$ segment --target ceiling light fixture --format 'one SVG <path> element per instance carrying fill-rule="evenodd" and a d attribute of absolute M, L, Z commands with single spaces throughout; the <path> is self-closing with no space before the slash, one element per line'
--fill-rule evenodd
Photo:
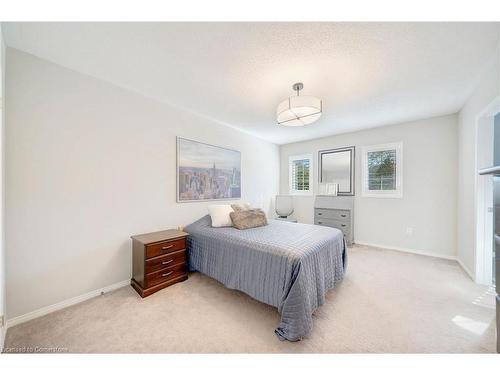
<path fill-rule="evenodd" d="M 298 95 L 290 97 L 279 104 L 277 108 L 277 121 L 279 125 L 294 127 L 307 125 L 316 121 L 321 117 L 322 111 L 322 101 L 316 97 L 310 96 L 299 96 L 299 91 L 303 89 L 304 85 L 301 82 L 293 84 L 292 88 Z"/>

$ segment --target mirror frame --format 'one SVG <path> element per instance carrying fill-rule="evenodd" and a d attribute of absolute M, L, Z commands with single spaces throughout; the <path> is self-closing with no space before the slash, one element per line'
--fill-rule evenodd
<path fill-rule="evenodd" d="M 342 152 L 346 152 L 346 151 L 350 152 L 350 189 L 348 192 L 344 191 L 338 191 L 337 195 L 342 196 L 355 196 L 355 146 L 345 147 L 332 149 L 322 150 L 318 151 L 318 179 L 321 184 L 322 181 L 322 159 L 323 155 L 328 154 Z"/>

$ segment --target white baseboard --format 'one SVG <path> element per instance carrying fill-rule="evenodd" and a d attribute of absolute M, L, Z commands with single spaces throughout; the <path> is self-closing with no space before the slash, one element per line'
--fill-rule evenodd
<path fill-rule="evenodd" d="M 468 275 L 473 281 L 475 281 L 475 277 L 474 275 L 464 263 L 457 257 L 456 260 L 458 263 L 462 268 Z"/>
<path fill-rule="evenodd" d="M 456 256 L 453 256 L 440 254 L 413 249 L 398 247 L 384 245 L 368 243 L 363 242 L 355 241 L 355 244 L 372 247 L 391 250 L 409 253 L 420 255 L 433 257 L 451 260 L 457 260 Z"/>
<path fill-rule="evenodd" d="M 130 284 L 130 279 L 129 279 L 92 291 L 69 299 L 64 301 L 59 302 L 55 304 L 44 307 L 20 316 L 12 318 L 7 320 L 5 331 L 9 328 L 14 326 L 28 321 L 42 316 L 61 309 L 71 306 L 108 292 L 115 290 Z"/>

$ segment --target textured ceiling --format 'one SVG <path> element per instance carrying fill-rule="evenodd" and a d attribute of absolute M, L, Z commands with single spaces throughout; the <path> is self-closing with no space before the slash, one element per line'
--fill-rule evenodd
<path fill-rule="evenodd" d="M 461 108 L 482 74 L 496 60 L 499 29 L 498 23 L 3 23 L 3 30 L 7 45 L 80 72 L 99 78 L 150 97 L 192 110 L 275 143 L 281 144 L 361 129 L 456 112 Z M 275 123 L 275 110 L 278 103 L 292 93 L 291 85 L 298 81 L 305 83 L 303 94 L 317 96 L 323 99 L 324 114 L 318 122 L 303 128 L 282 128 Z"/>

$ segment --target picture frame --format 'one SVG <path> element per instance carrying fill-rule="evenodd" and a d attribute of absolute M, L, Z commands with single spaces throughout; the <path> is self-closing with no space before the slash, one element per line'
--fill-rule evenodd
<path fill-rule="evenodd" d="M 241 199 L 241 151 L 231 149 L 181 137 L 177 137 L 176 183 L 177 203 L 207 201 L 236 200 Z"/>

